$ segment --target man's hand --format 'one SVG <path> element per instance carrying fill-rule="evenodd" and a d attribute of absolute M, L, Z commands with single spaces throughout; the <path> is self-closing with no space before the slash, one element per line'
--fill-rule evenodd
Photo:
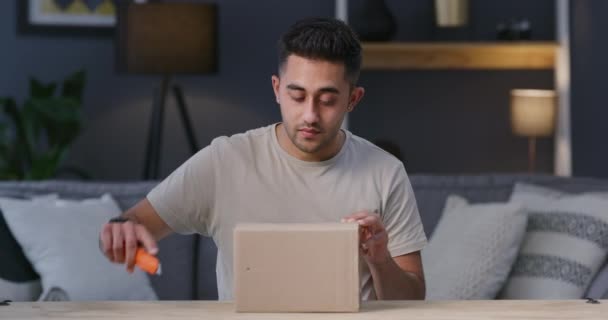
<path fill-rule="evenodd" d="M 342 219 L 343 222 L 357 222 L 360 226 L 360 250 L 369 267 L 372 276 L 374 288 L 378 299 L 384 300 L 395 299 L 401 300 L 418 299 L 424 299 L 425 295 L 425 287 L 421 261 L 419 252 L 414 252 L 393 258 L 388 249 L 388 234 L 382 222 L 381 218 L 377 213 L 363 212 L 358 212 Z"/>
<path fill-rule="evenodd" d="M 387 246 L 388 244 L 388 235 L 380 217 L 377 213 L 363 212 L 358 212 L 342 219 L 343 222 L 357 222 L 360 226 L 360 250 L 362 255 L 368 263 L 373 265 L 385 263 L 392 259 Z"/>
<path fill-rule="evenodd" d="M 127 271 L 131 273 L 134 271 L 135 259 L 136 250 L 141 243 L 149 254 L 154 255 L 159 251 L 155 240 L 146 227 L 138 223 L 131 221 L 127 221 L 122 223 L 114 222 L 106 223 L 102 228 L 100 235 L 100 247 L 105 256 L 113 263 L 126 264 Z"/>

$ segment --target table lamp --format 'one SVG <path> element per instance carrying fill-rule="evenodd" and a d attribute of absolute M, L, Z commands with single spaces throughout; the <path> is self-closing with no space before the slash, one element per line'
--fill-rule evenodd
<path fill-rule="evenodd" d="M 535 168 L 536 154 L 536 139 L 540 137 L 548 137 L 552 135 L 555 127 L 556 111 L 556 96 L 555 91 L 551 90 L 523 89 L 515 89 L 511 91 L 511 101 L 510 105 L 511 115 L 511 124 L 512 130 L 515 135 L 527 137 L 529 141 L 528 154 L 528 166 L 529 172 L 534 172 Z"/>
<path fill-rule="evenodd" d="M 171 84 L 171 76 L 175 74 L 201 74 L 215 72 L 217 67 L 216 5 L 205 3 L 121 1 L 118 6 L 116 44 L 117 68 L 119 72 L 139 74 L 157 74 L 161 80 L 160 91 L 156 91 L 152 111 L 147 143 L 145 165 L 143 179 L 158 179 L 161 144 L 166 97 Z M 183 123 L 191 153 L 199 151 L 181 88 L 177 85 L 172 85 L 172 90 L 176 100 L 179 114 Z"/>

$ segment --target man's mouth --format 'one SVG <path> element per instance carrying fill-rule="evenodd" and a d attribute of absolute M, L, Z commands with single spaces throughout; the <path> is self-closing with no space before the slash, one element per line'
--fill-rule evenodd
<path fill-rule="evenodd" d="M 300 132 L 304 138 L 313 138 L 319 134 L 320 132 L 321 131 L 311 128 L 303 128 L 298 130 L 300 131 Z"/>

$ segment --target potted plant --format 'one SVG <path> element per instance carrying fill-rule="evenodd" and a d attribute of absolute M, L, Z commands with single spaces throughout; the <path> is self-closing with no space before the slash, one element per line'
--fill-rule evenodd
<path fill-rule="evenodd" d="M 15 99 L 8 97 L 0 97 L 0 107 L 5 116 L 0 119 L 0 179 L 23 180 L 39 180 L 53 178 L 62 171 L 69 171 L 87 179 L 87 174 L 76 168 L 61 167 L 70 147 L 82 129 L 82 98 L 86 77 L 84 71 L 78 71 L 66 78 L 63 82 L 60 91 L 56 83 L 44 84 L 31 77 L 29 81 L 29 95 L 25 100 L 22 106 L 18 107 Z"/>

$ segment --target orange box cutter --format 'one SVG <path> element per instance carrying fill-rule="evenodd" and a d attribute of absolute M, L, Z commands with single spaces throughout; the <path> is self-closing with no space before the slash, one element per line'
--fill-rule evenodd
<path fill-rule="evenodd" d="M 141 247 L 137 249 L 135 257 L 135 264 L 141 269 L 147 273 L 157 275 L 161 275 L 161 265 L 158 258 L 148 253 Z"/>

